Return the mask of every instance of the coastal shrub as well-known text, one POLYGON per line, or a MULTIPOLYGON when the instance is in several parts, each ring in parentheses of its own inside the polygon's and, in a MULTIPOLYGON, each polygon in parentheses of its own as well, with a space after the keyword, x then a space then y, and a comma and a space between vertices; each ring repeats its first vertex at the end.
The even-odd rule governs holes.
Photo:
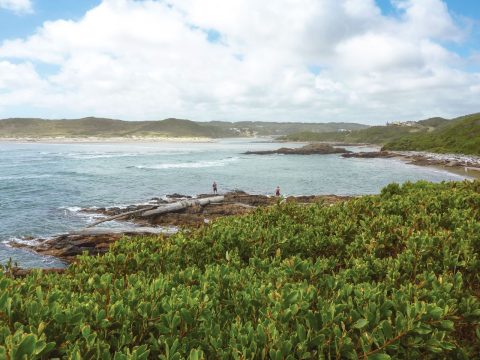
POLYGON ((125 238, 117 242, 106 255, 91 257, 83 255, 63 274, 48 274, 38 270, 22 278, 12 278, 6 270, 0 277, 0 358, 16 359, 89 358, 114 359, 258 359, 415 359, 474 359, 480 355, 480 181, 435 184, 424 182, 388 185, 379 195, 366 196, 330 206, 281 204, 246 215, 219 219, 200 229, 171 236, 125 238))

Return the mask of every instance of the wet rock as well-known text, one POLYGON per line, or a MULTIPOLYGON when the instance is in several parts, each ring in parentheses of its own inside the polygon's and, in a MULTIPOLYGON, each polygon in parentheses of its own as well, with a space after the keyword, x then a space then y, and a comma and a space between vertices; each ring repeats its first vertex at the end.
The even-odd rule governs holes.
POLYGON ((403 160, 410 164, 421 166, 437 166, 449 168, 458 168, 471 167, 473 168, 480 167, 480 157, 455 154, 444 154, 415 151, 399 151, 391 152, 393 151, 380 150, 382 151, 364 152, 342 154, 341 156, 345 158, 398 158, 403 160))
POLYGON ((178 193, 174 193, 174 194, 167 195, 166 197, 172 199, 184 199, 182 198, 188 199, 192 198, 192 196, 179 194, 178 193))
MULTIPOLYGON (((237 190, 224 195, 224 201, 220 203, 211 203, 205 206, 191 206, 177 212, 165 213, 157 216, 139 217, 138 214, 130 215, 121 218, 137 225, 146 227, 187 228, 197 228, 220 217, 248 214, 259 207, 264 207, 276 204, 279 201, 299 202, 303 204, 320 202, 330 204, 350 198, 332 195, 322 196, 301 196, 297 197, 291 196, 285 199, 271 196, 250 194, 237 190)), ((111 233, 98 235, 72 234, 60 235, 51 239, 37 239, 36 244, 20 243, 11 242, 10 246, 28 249, 43 255, 55 256, 67 262, 73 262, 76 256, 86 252, 90 255, 97 255, 106 253, 110 246, 124 236, 129 236, 128 230, 118 233, 113 233, 113 228, 111 233)), ((151 207, 151 205, 134 205, 124 208, 99 208, 83 209, 84 212, 113 216, 129 211, 151 207)), ((180 198, 173 198, 172 203, 185 196, 177 194, 180 198)), ((147 236, 168 236, 168 234, 155 235, 149 234, 147 236)), ((204 194, 197 197, 212 196, 209 194, 204 194)))
POLYGON ((366 152, 346 153, 341 155, 342 157, 347 158, 388 158, 397 157, 400 155, 391 152, 385 151, 375 151, 373 152, 366 152))
POLYGON ((329 144, 317 143, 309 144, 299 148, 282 148, 275 150, 253 151, 248 151, 243 154, 253 155, 251 154, 258 155, 282 154, 284 155, 303 155, 326 154, 350 153, 350 151, 342 148, 335 147, 329 144))
POLYGON ((154 198, 151 198, 150 202, 154 202, 158 204, 167 204, 168 202, 169 201, 156 197, 152 197, 154 198))
POLYGON ((43 255, 53 256, 69 262, 73 261, 76 256, 81 254, 86 251, 90 255, 102 254, 109 250, 110 245, 122 237, 122 234, 114 234, 95 236, 85 236, 64 234, 50 239, 39 239, 37 244, 31 245, 31 244, 11 242, 9 246, 20 248, 28 249, 43 255))

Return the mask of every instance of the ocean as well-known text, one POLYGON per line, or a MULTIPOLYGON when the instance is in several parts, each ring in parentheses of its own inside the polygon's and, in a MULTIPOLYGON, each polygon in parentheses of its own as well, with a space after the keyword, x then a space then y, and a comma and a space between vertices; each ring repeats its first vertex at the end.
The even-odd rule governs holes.
MULTIPOLYGON (((256 194, 273 194, 277 184, 284 195, 333 194, 342 195, 357 195, 378 193, 387 183, 423 180, 436 182, 463 180, 462 176, 433 168, 410 165, 399 160, 385 159, 345 159, 338 155, 243 155, 246 150, 265 150, 283 147, 296 147, 302 144, 278 143, 256 139, 224 139, 203 143, 178 142, 146 143, 26 143, 0 142, 0 264, 6 264, 10 259, 21 267, 54 267, 63 265, 59 260, 7 246, 10 241, 32 241, 36 238, 46 238, 81 228, 94 220, 94 216, 78 212, 83 207, 98 207, 121 206, 148 202, 152 198, 174 193, 193 195, 210 192, 212 182, 217 181, 220 193, 237 189, 256 194)), ((354 151, 367 151, 373 149, 362 147, 347 147, 354 151)))

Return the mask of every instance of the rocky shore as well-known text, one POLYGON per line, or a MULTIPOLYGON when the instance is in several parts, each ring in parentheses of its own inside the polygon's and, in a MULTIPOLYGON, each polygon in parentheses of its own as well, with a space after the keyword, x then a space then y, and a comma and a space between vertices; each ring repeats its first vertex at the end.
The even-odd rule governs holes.
POLYGON ((312 143, 299 148, 288 148, 284 147, 279 149, 274 150, 252 151, 248 151, 243 154, 250 155, 269 155, 273 154, 292 155, 303 155, 326 154, 332 154, 343 153, 341 154, 352 153, 344 148, 335 147, 329 144, 321 143, 312 143))
MULTIPOLYGON (((59 235, 49 239, 36 239, 32 244, 12 242, 10 246, 27 249, 42 255, 53 256, 64 260, 66 264, 71 263, 79 255, 86 251, 89 255, 103 254, 108 251, 109 247, 119 239, 125 236, 168 236, 179 229, 192 229, 197 228, 217 218, 221 217, 246 214, 260 208, 276 204, 280 198, 261 195, 254 195, 239 191, 224 194, 224 201, 220 203, 211 203, 205 206, 191 206, 181 210, 147 217, 142 217, 135 214, 126 214, 142 209, 147 210, 155 205, 166 205, 190 198, 179 194, 173 194, 164 199, 154 198, 146 205, 134 205, 126 207, 96 208, 87 208, 80 210, 85 213, 97 214, 110 217, 120 215, 125 213, 126 215, 117 219, 127 223, 128 227, 121 229, 103 229, 99 233, 78 231, 67 234, 59 235)), ((288 197, 280 201, 295 202, 301 204, 316 203, 331 204, 348 199, 350 197, 331 195, 314 195, 306 196, 288 197)), ((199 199, 211 197, 211 194, 204 194, 197 197, 199 199)))
POLYGON ((436 166, 448 168, 456 168, 480 172, 480 157, 471 155, 449 154, 445 154, 410 151, 383 151, 362 152, 342 154, 342 157, 347 158, 397 158, 405 161, 410 164, 422 166, 436 166))

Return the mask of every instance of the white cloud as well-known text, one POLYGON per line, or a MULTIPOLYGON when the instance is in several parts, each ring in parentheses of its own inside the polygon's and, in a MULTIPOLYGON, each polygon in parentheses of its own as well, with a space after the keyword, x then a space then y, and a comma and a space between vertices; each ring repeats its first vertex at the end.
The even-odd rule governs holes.
POLYGON ((23 103, 56 114, 62 109, 61 117, 76 114, 105 116, 129 119, 161 118, 171 116, 197 119, 313 121, 359 121, 371 123, 396 119, 412 119, 435 115, 455 115, 476 111, 480 75, 461 70, 463 60, 444 46, 446 42, 460 42, 467 34, 455 24, 444 3, 439 0, 396 0, 399 17, 384 17, 373 0, 279 0, 274 3, 251 0, 178 0, 172 5, 157 1, 105 0, 78 21, 62 20, 47 22, 31 37, 4 41, 0 48, 0 60, 3 66, 12 68, 6 76, 0 66, 0 115, 14 116, 10 109, 23 103), (43 63, 58 66, 58 73, 46 75, 33 67, 43 63), (218 42, 209 42, 207 33, 211 29, 221 34, 218 42), (23 72, 27 78, 12 83, 11 74, 23 72), (309 71, 312 66, 319 69, 318 73, 309 71))
POLYGON ((17 13, 29 13, 33 11, 33 8, 31 0, 0 0, 0 9, 2 8, 13 11, 17 13))

